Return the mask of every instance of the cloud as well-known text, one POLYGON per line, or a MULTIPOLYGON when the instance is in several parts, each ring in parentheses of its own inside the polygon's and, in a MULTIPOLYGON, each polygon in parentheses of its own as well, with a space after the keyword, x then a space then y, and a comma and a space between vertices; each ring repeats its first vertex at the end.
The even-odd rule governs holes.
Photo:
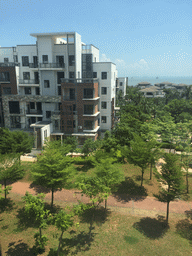
POLYGON ((102 54, 100 60, 100 62, 111 62, 111 59, 109 58, 107 58, 106 54, 102 54))

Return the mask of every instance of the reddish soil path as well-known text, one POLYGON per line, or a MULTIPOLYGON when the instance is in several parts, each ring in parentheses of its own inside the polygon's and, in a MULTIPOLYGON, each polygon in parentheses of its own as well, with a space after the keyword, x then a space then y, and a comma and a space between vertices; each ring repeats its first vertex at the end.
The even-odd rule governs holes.
MULTIPOLYGON (((156 215, 159 213, 166 213, 166 203, 162 203, 156 200, 155 198, 151 197, 135 198, 124 195, 118 195, 118 197, 110 196, 108 200, 108 206, 113 207, 113 209, 119 209, 123 211, 130 212, 136 214, 152 215, 156 215)), ((54 193, 54 202, 66 202, 77 203, 77 200, 80 199, 84 202, 88 202, 88 199, 86 197, 82 197, 78 190, 69 190, 63 189, 62 191, 58 191, 54 193)), ((21 182, 17 182, 12 185, 12 189, 10 193, 10 198, 13 194, 14 197, 21 196, 25 195, 26 190, 27 191, 33 194, 37 194, 35 189, 30 187, 30 183, 21 182)), ((180 214, 184 214, 188 211, 192 212, 192 202, 188 202, 180 200, 178 200, 170 203, 170 213, 180 214)), ((47 193, 45 199, 51 200, 51 193, 47 193)))

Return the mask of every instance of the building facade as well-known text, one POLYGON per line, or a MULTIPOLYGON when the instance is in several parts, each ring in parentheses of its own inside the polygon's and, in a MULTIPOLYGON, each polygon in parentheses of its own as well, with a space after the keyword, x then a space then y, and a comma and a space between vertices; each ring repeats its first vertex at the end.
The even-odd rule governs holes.
POLYGON ((99 132, 104 132, 113 128, 114 122, 114 113, 117 77, 116 64, 109 62, 99 62, 99 49, 92 45, 86 45, 81 40, 81 36, 75 32, 64 33, 36 33, 30 35, 36 38, 36 44, 32 45, 18 45, 15 47, 0 47, 0 124, 11 129, 18 128, 28 131, 32 129, 39 138, 36 142, 36 147, 43 145, 45 138, 52 136, 66 136, 71 135, 76 136, 82 141, 88 137, 96 139, 99 132), (49 126, 49 130, 44 128, 49 126))

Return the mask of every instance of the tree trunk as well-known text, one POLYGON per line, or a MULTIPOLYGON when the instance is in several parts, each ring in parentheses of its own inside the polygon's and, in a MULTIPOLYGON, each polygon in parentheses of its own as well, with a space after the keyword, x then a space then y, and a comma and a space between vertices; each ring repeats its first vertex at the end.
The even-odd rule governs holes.
POLYGON ((94 213, 95 209, 93 207, 93 212, 90 224, 89 231, 89 241, 90 241, 92 233, 93 225, 94 217, 94 213))
POLYGON ((51 204, 51 208, 53 208, 53 204, 54 194, 54 189, 52 189, 52 195, 51 204))
POLYGON ((107 208, 107 199, 105 199, 105 211, 107 208))
POLYGON ((168 225, 169 212, 169 203, 171 202, 167 202, 167 212, 166 221, 168 225))
POLYGON ((7 195, 6 186, 6 180, 4 180, 4 189, 5 197, 5 201, 7 199, 7 195))
POLYGON ((57 252, 57 256, 59 256, 60 250, 60 246, 62 238, 64 231, 62 231, 59 241, 58 249, 57 252))
POLYGON ((142 169, 142 173, 141 182, 141 188, 143 185, 143 181, 144 169, 142 169))
POLYGON ((153 165, 151 161, 150 172, 150 180, 152 180, 152 171, 153 165))
POLYGON ((186 177, 186 183, 187 195, 189 193, 189 189, 188 178, 188 170, 187 168, 186 177))
POLYGON ((39 228, 40 238, 41 241, 42 231, 41 233, 41 228, 39 228))

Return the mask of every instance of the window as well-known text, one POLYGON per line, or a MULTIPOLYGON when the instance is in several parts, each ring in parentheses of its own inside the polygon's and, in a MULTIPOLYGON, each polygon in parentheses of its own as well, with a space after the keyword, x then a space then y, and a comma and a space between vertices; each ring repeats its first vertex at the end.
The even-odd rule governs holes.
POLYGON ((102 101, 101 104, 101 109, 107 109, 107 102, 102 101))
POLYGON ((24 91, 25 89, 25 95, 27 95, 31 94, 31 87, 25 87, 24 91))
POLYGON ((64 78, 64 72, 57 72, 57 84, 61 84, 61 79, 64 78))
POLYGON ((11 128, 21 128, 20 120, 20 116, 10 116, 10 122, 11 128))
POLYGON ((67 124, 68 126, 72 126, 72 121, 71 120, 67 120, 67 124))
POLYGON ((39 73, 38 72, 34 72, 34 74, 35 84, 39 84, 39 73))
POLYGON ((46 111, 46 118, 51 118, 51 111, 46 111))
POLYGON ((84 123, 84 129, 87 130, 93 130, 93 121, 87 120, 85 120, 84 123))
POLYGON ((29 57, 27 56, 22 56, 22 66, 29 66, 29 57))
POLYGON ((36 89, 36 95, 40 95, 40 91, 39 87, 36 87, 35 91, 36 89))
POLYGON ((10 82, 10 77, 9 72, 0 72, 0 82, 10 82))
POLYGON ((94 106, 92 105, 84 105, 84 114, 94 114, 94 106))
POLYGON ((102 80, 107 79, 107 72, 101 72, 101 79, 104 79, 102 80))
POLYGON ((61 93, 61 86, 58 86, 58 94, 60 97, 61 93))
POLYGON ((47 64, 48 62, 48 55, 42 55, 42 60, 44 64, 47 64))
POLYGON ((4 58, 4 63, 8 63, 9 62, 9 58, 4 58))
POLYGON ((47 138, 47 130, 44 130, 44 139, 47 138))
POLYGON ((11 93, 11 87, 3 87, 3 94, 6 95, 10 95, 11 93))
POLYGON ((101 123, 107 123, 107 117, 105 116, 101 116, 101 123))
POLYGON ((102 95, 106 95, 107 93, 107 87, 102 87, 101 89, 101 93, 102 95))
POLYGON ((10 114, 20 114, 19 101, 9 101, 9 110, 10 114))
POLYGON ((34 102, 30 102, 30 109, 35 109, 35 103, 34 102))
POLYGON ((64 56, 56 56, 56 63, 57 63, 59 67, 64 67, 64 56))
POLYGON ((75 66, 75 56, 73 55, 69 55, 69 66, 75 66))
POLYGON ((120 86, 124 85, 122 84, 124 83, 120 82, 120 86))
POLYGON ((75 73, 73 72, 69 72, 69 78, 74 78, 75 77, 75 73))
POLYGON ((73 121, 73 128, 77 127, 76 126, 76 123, 74 119, 73 121))
POLYGON ((58 120, 55 120, 55 130, 58 130, 59 128, 59 124, 58 120))
POLYGON ((93 98, 93 89, 84 89, 84 98, 93 98))
POLYGON ((44 88, 50 88, 49 80, 44 80, 44 88))
POLYGON ((69 92, 69 99, 71 100, 75 100, 76 96, 75 98, 75 89, 70 89, 69 92))
POLYGON ((93 72, 93 78, 97 78, 97 72, 93 72))
POLYGON ((18 62, 18 56, 16 55, 13 56, 14 62, 18 62))
POLYGON ((26 80, 30 80, 30 72, 23 72, 23 79, 26 80))

